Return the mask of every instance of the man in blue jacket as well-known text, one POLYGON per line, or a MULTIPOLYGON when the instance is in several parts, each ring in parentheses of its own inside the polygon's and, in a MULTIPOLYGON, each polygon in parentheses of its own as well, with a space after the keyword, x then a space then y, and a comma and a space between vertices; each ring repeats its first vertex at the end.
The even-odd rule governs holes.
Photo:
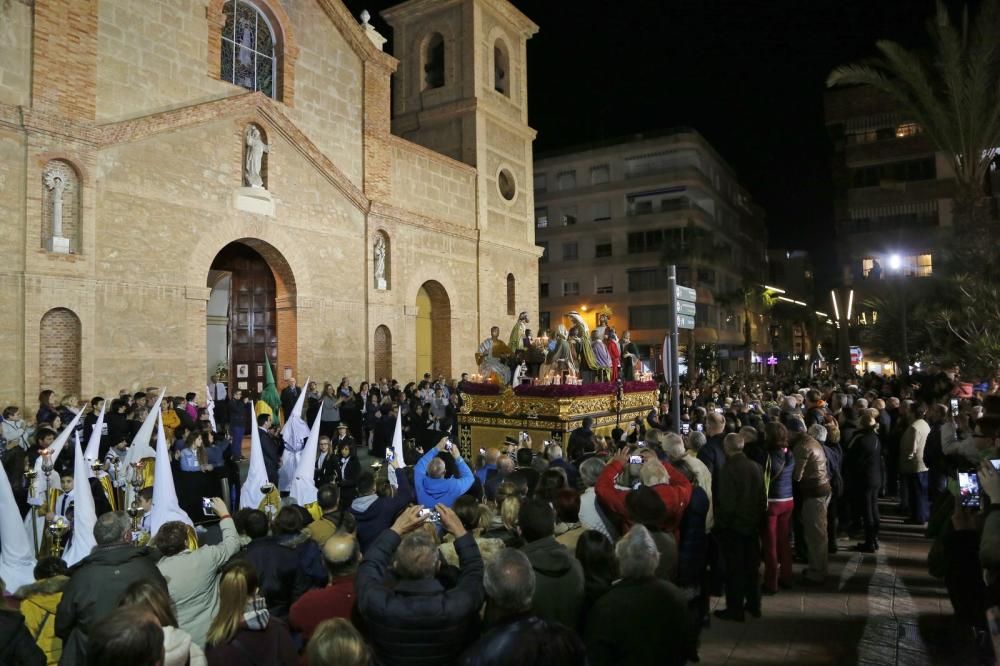
POLYGON ((439 443, 424 454, 414 467, 414 483, 418 503, 432 510, 436 504, 442 504, 449 507, 473 485, 474 475, 462 457, 458 446, 452 444, 447 438, 443 438, 439 443), (454 458, 459 472, 458 478, 445 478, 446 467, 444 461, 436 457, 439 453, 448 450, 454 458))

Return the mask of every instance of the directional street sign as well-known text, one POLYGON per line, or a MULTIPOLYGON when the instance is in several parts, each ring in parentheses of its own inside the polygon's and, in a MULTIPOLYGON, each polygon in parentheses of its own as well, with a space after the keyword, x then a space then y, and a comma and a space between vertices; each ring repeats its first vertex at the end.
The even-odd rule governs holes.
POLYGON ((696 308, 694 303, 688 301, 678 300, 676 306, 677 304, 677 311, 678 315, 687 315, 693 318, 696 314, 696 308))
POLYGON ((677 327, 681 329, 693 330, 695 327, 695 318, 692 316, 681 314, 677 314, 677 327))
POLYGON ((677 284, 675 293, 677 301, 688 301, 694 303, 697 299, 697 294, 695 289, 678 285, 677 284))

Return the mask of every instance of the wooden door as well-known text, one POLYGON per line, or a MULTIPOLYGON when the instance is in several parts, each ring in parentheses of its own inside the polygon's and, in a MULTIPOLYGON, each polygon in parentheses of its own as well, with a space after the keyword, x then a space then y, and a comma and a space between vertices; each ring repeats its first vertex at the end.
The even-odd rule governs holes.
POLYGON ((269 266, 259 254, 247 246, 237 243, 228 245, 217 257, 211 268, 231 272, 231 281, 228 334, 230 367, 230 387, 248 392, 256 401, 265 386, 265 355, 269 358, 273 369, 277 367, 277 324, 275 300, 276 292, 275 280, 269 266))

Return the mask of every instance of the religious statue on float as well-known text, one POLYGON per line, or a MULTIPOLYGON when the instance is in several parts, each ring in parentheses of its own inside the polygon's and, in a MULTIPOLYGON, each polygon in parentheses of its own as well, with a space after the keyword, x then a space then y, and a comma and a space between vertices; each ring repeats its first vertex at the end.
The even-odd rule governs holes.
POLYGON ((597 335, 592 335, 583 317, 576 310, 565 314, 575 323, 574 330, 575 335, 571 335, 570 341, 571 347, 576 348, 580 362, 581 373, 584 377, 584 381, 606 381, 610 374, 610 360, 602 339, 597 346, 597 335), (595 347, 599 351, 595 354, 595 347), (598 358, 597 353, 602 355, 598 358))
POLYGON ((545 377, 552 373, 560 375, 565 372, 574 377, 578 371, 578 364, 569 341, 569 333, 563 324, 559 324, 549 345, 549 350, 545 360, 545 364, 539 375, 545 377))
POLYGON ((520 312, 517 320, 514 325, 510 334, 508 344, 512 352, 516 353, 520 351, 524 351, 530 343, 526 335, 528 331, 527 327, 529 323, 528 313, 524 311, 520 312))
POLYGON ((495 326, 491 328, 491 335, 481 343, 475 356, 479 369, 479 373, 485 381, 492 381, 509 386, 511 378, 511 372, 505 361, 512 356, 512 351, 508 345, 500 339, 500 328, 495 326))

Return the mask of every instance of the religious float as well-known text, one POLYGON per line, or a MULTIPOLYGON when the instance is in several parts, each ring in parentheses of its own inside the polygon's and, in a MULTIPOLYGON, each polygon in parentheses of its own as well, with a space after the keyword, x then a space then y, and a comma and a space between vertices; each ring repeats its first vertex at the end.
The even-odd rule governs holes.
POLYGON ((619 383, 608 382, 587 384, 566 383, 558 384, 524 384, 512 387, 493 383, 464 382, 459 388, 463 402, 458 418, 460 450, 465 457, 479 453, 471 451, 474 440, 479 448, 494 446, 501 447, 507 437, 518 439, 520 432, 527 432, 534 442, 546 440, 565 445, 571 431, 582 425, 583 417, 593 417, 595 434, 609 434, 619 423, 624 430, 629 422, 637 418, 644 418, 657 402, 658 386, 655 381, 627 381, 619 383))

